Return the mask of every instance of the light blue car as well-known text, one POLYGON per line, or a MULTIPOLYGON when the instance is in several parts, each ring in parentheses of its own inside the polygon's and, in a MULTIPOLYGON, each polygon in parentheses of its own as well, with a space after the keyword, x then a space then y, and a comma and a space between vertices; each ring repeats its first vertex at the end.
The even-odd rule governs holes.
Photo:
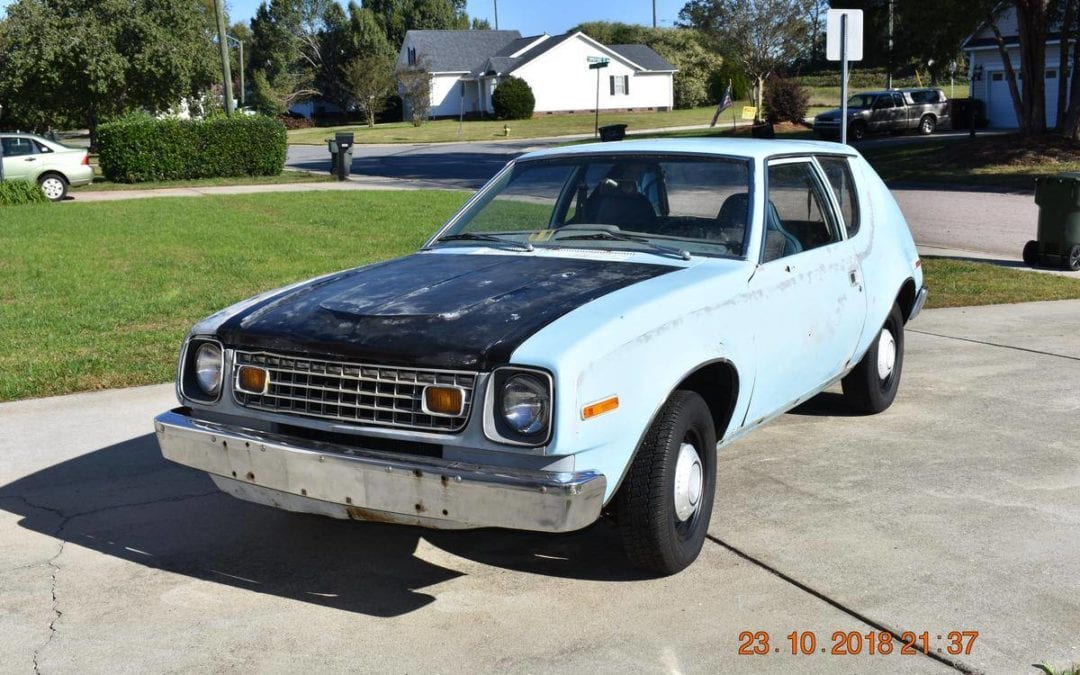
POLYGON ((176 390, 182 406, 156 417, 156 431, 165 458, 208 472, 221 489, 239 498, 294 511, 439 528, 499 527, 554 532, 577 530, 609 515, 622 533, 629 560, 660 575, 687 567, 700 552, 712 512, 718 449, 840 381, 848 406, 869 414, 886 410, 897 394, 903 365, 904 325, 918 314, 926 297, 920 260, 905 220, 884 184, 856 150, 825 142, 687 139, 586 145, 530 153, 507 165, 414 255, 335 273, 258 296, 212 315, 194 327, 181 349, 176 390))

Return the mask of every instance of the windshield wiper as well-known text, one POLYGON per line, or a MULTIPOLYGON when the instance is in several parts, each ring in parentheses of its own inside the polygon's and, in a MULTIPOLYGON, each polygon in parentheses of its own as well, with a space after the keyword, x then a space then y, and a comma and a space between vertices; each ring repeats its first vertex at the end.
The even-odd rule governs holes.
MULTIPOLYGON (((624 241, 644 244, 651 249, 668 255, 672 255, 687 261, 691 260, 691 254, 686 250, 657 244, 644 237, 627 234, 617 230, 605 227, 593 233, 556 237, 555 241, 582 240, 609 240, 624 241)), ((584 229, 579 225, 573 229, 584 229)))
POLYGON ((449 234, 438 238, 435 243, 447 241, 480 241, 497 243, 516 247, 527 252, 531 252, 535 249, 531 243, 500 237, 494 235, 466 232, 465 233, 449 234))

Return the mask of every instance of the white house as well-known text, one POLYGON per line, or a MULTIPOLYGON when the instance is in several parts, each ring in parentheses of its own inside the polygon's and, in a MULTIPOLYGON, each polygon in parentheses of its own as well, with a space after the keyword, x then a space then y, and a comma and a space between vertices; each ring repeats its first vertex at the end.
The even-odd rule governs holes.
MULTIPOLYGON (((1001 128, 1016 128, 1018 125, 1001 55, 992 28, 985 24, 964 42, 963 47, 968 59, 970 82, 970 97, 985 101, 990 126, 1001 128)), ((1046 43, 1045 96, 1046 118, 1048 128, 1056 125, 1059 78, 1069 74, 1059 72, 1060 42, 1053 27, 1046 43)), ((1015 9, 1010 3, 1003 4, 996 23, 1005 41, 1010 60, 1019 77, 1020 58, 1018 25, 1015 9)), ((1023 82, 1018 79, 1018 86, 1022 88, 1023 82)))
POLYGON ((410 30, 406 35, 398 57, 399 69, 423 63, 430 70, 432 79, 432 118, 494 113, 491 96, 500 80, 511 75, 524 79, 530 86, 536 99, 534 114, 592 111, 597 105, 597 70, 589 69, 590 60, 605 59, 609 65, 599 70, 599 109, 604 110, 667 110, 673 108, 673 76, 677 69, 646 45, 602 45, 581 32, 572 32, 556 36, 542 35, 523 38, 518 31, 444 31, 410 30))

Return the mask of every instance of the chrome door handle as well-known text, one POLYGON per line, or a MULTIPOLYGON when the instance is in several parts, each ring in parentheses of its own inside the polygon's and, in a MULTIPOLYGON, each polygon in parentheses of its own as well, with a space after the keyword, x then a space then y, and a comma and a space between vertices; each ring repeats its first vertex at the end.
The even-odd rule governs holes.
POLYGON ((28 158, 27 157, 24 161, 28 162, 32 162, 37 161, 36 158, 32 157, 28 158))

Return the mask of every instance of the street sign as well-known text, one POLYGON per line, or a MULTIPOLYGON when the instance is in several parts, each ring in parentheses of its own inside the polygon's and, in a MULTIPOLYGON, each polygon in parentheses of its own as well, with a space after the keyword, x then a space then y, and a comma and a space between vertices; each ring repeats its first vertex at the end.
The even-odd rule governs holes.
POLYGON ((842 17, 846 16, 847 30, 847 61, 861 61, 863 57, 863 11, 847 9, 829 9, 827 16, 826 34, 827 39, 826 52, 827 59, 831 61, 838 61, 842 59, 841 54, 842 40, 841 31, 842 17))
POLYGON ((587 58, 587 62, 591 64, 600 63, 608 64, 609 59, 605 57, 589 56, 587 58))

